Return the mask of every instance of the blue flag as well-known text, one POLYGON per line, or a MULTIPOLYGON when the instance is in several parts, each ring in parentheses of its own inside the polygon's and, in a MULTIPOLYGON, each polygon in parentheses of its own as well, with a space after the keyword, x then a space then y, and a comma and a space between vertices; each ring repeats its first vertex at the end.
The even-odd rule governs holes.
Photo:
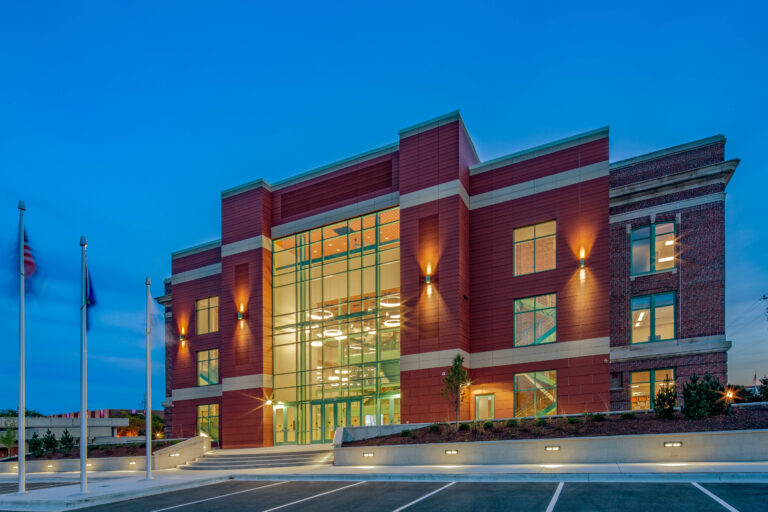
POLYGON ((86 288, 87 292, 86 299, 86 330, 89 331, 91 330, 91 308, 96 305, 96 300, 92 284, 92 280, 89 269, 87 270, 86 277, 86 288))

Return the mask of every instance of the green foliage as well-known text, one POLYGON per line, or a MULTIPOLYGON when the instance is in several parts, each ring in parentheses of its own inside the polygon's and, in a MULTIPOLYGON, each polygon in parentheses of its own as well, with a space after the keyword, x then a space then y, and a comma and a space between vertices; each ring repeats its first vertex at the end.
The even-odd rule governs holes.
POLYGON ((540 427, 544 427, 547 425, 547 421, 546 418, 545 418, 541 417, 543 418, 538 418, 535 422, 535 426, 540 427))
POLYGON ((17 426, 8 419, 6 419, 3 425, 5 429, 0 437, 0 444, 7 448, 9 457, 11 453, 11 450, 16 443, 17 439, 17 426))
POLYGON ((669 419, 673 418, 677 395, 676 386, 666 377, 664 384, 653 399, 654 412, 657 417, 663 419, 669 419))
POLYGON ((591 415, 591 420, 595 422, 601 422, 605 420, 606 419, 606 415, 602 413, 595 413, 591 415))
POLYGON ((458 426, 460 406, 465 397, 467 387, 471 384, 467 370, 463 366, 464 358, 458 353, 454 358, 451 365, 445 373, 443 380, 443 388, 441 391, 442 396, 446 398, 455 412, 455 424, 458 426))
POLYGON ((579 418, 571 416, 567 416, 569 417, 566 417, 566 422, 569 424, 576 424, 581 423, 582 419, 581 421, 579 418))
POLYGON ((48 429, 46 433, 42 438, 43 449, 45 453, 52 454, 56 452, 59 444, 54 434, 48 429))
POLYGON ((757 395, 761 401, 768 401, 768 377, 764 377, 760 379, 760 384, 757 390, 757 395))
POLYGON ((622 420, 631 420, 636 418, 636 417, 635 413, 631 412, 625 412, 620 415, 622 420))
POLYGON ((403 437, 411 437, 412 431, 408 429, 404 429, 406 430, 402 430, 400 434, 402 438, 403 437))
POLYGON ((512 428, 517 427, 518 423, 516 419, 508 419, 506 422, 506 426, 510 428, 512 428))
POLYGON ((37 433, 38 432, 34 432, 32 437, 28 443, 29 452, 35 457, 39 457, 43 455, 44 451, 43 450, 43 445, 42 441, 37 433))
MULTIPOLYGON (((0 417, 18 417, 18 409, 13 409, 7 408, 9 409, 0 409, 0 417)), ((25 417, 43 417, 43 414, 35 410, 25 409, 25 417)))
POLYGON ((69 430, 65 429, 60 438, 59 443, 62 453, 67 454, 71 452, 74 447, 74 439, 68 431, 69 430))
POLYGON ((440 431, 440 425, 435 423, 436 424, 433 424, 429 425, 428 430, 430 432, 436 432, 440 431))
POLYGON ((730 410, 730 401, 725 398, 725 389, 719 379, 707 373, 702 380, 698 375, 694 373, 683 387, 683 402, 682 413, 685 418, 691 420, 702 419, 711 415, 728 414, 730 410))
POLYGON ((493 429, 494 425, 492 421, 485 421, 482 426, 483 426, 483 429, 488 430, 489 430, 493 429))
POLYGON ((470 424, 465 422, 460 424, 459 423, 458 430, 461 431, 466 431, 470 429, 470 424))

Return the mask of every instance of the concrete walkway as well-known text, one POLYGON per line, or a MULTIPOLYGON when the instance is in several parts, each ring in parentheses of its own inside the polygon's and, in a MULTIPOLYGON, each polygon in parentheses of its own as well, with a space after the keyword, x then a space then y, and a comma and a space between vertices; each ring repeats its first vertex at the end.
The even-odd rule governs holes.
MULTIPOLYGON (((113 472, 95 472, 89 476, 89 495, 79 495, 78 473, 41 474, 30 475, 29 482, 73 481, 72 485, 33 490, 23 495, 11 494, 0 495, 0 510, 31 510, 44 511, 67 510, 206 485, 231 479, 250 480, 386 481, 391 480, 405 481, 540 482, 678 482, 755 482, 768 483, 768 462, 753 463, 700 463, 588 464, 567 464, 460 466, 443 465, 437 466, 318 466, 234 471, 183 471, 178 469, 155 471, 153 481, 145 482, 143 472, 129 472, 117 475, 113 472)), ((12 475, 1 475, 0 483, 10 483, 15 481, 12 475)))

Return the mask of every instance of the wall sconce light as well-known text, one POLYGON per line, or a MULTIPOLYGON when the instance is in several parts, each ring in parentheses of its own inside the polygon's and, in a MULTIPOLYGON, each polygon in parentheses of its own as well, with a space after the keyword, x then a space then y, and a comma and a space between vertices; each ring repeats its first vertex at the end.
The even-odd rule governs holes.
POLYGON ((425 283, 427 284, 431 284, 432 282, 432 269, 431 265, 428 264, 426 268, 425 277, 425 283))
POLYGON ((245 305, 241 303, 239 309, 237 313, 237 320, 243 320, 245 317, 244 306, 245 305))
POLYGON ((182 347, 186 346, 185 345, 186 340, 185 331, 183 327, 179 336, 179 340, 181 344, 182 347))
POLYGON ((583 269, 585 266, 585 250, 582 248, 580 251, 580 263, 579 267, 583 269))

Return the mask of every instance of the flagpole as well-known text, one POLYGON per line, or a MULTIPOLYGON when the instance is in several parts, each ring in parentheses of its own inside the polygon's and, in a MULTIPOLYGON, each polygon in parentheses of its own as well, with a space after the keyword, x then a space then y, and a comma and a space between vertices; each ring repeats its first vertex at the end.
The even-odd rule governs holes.
POLYGON ((80 425, 80 472, 81 476, 80 487, 80 493, 88 493, 86 467, 88 438, 87 423, 87 339, 86 331, 87 329, 87 319, 86 315, 87 309, 87 270, 86 255, 87 241, 85 236, 81 236, 80 240, 81 252, 81 305, 80 310, 81 316, 80 320, 81 326, 81 398, 80 425))
POLYGON ((146 457, 146 480, 152 480, 151 472, 152 466, 151 454, 152 450, 152 423, 151 400, 151 342, 150 337, 151 333, 150 314, 150 307, 151 293, 150 288, 151 284, 151 280, 148 276, 145 281, 146 287, 146 392, 145 415, 145 435, 146 457))
POLYGON ((25 203, 19 200, 18 207, 20 214, 19 243, 19 265, 20 277, 19 300, 19 381, 18 430, 18 493, 26 493, 26 476, 25 459, 26 455, 25 444, 25 434, 26 430, 25 425, 25 279, 24 256, 24 223, 25 203))

